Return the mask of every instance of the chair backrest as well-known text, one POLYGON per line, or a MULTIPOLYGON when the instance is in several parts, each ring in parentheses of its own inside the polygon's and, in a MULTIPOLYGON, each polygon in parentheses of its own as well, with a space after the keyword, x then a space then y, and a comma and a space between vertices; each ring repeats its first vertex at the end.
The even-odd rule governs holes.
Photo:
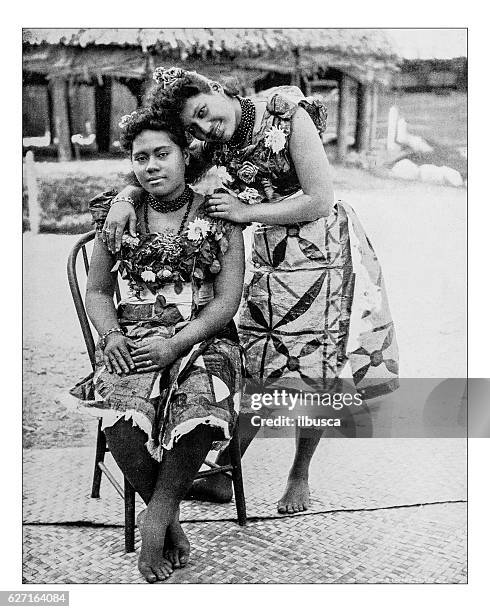
MULTIPOLYGON (((85 343, 88 355, 93 368, 95 367, 95 343, 88 317, 86 313, 85 304, 81 294, 77 271, 77 263, 80 253, 82 254, 85 273, 88 275, 89 269, 89 260, 87 252, 87 244, 94 240, 96 232, 93 230, 81 236, 74 245, 69 255, 67 263, 67 272, 69 285, 85 343)), ((119 286, 116 282, 115 292, 117 303, 121 299, 119 286)))

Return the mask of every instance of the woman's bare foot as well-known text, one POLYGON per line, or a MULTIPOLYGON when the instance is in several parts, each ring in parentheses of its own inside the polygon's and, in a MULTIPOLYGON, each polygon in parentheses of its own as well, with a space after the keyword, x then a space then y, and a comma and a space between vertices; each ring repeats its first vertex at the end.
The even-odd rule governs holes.
POLYGON ((139 570, 147 582, 152 583, 165 580, 172 574, 173 570, 172 564, 163 554, 165 543, 165 538, 168 527, 176 513, 171 513, 166 509, 156 512, 149 508, 145 512, 140 514, 137 522, 140 530, 142 541, 141 550, 138 561, 138 566, 139 570))
POLYGON ((232 498, 232 483, 230 478, 223 474, 216 474, 207 478, 203 478, 195 481, 194 482, 186 494, 184 499, 190 500, 191 499, 203 501, 209 501, 217 503, 229 503, 232 498))
POLYGON ((190 543, 183 530, 179 520, 179 515, 177 515, 167 529, 165 540, 165 544, 163 553, 165 558, 171 563, 174 569, 184 568, 188 564, 190 549, 190 543))
MULTIPOLYGON (((164 558, 171 562, 174 569, 182 568, 186 566, 189 560, 190 544, 188 539, 183 530, 179 520, 180 510, 169 525, 166 532, 163 553, 164 558)), ((141 527, 147 510, 142 510, 136 519, 136 523, 141 532, 141 527)))
POLYGON ((277 503, 277 508, 279 513, 286 513, 291 514, 304 511, 308 509, 310 505, 310 495, 308 483, 308 479, 303 477, 293 477, 289 476, 284 494, 277 503))

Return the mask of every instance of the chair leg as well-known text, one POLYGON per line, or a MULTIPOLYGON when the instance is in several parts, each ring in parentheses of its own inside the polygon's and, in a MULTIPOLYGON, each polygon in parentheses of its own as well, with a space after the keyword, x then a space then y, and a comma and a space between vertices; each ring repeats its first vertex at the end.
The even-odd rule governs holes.
POLYGON ((126 552, 134 552, 135 548, 135 490, 128 480, 124 477, 124 494, 125 516, 125 548, 126 552))
POLYGON ((100 488, 102 472, 99 466, 99 462, 104 461, 105 453, 107 448, 105 435, 102 429, 102 419, 99 417, 98 422, 95 461, 93 477, 91 498, 100 498, 100 488))
POLYGON ((246 506, 243 483, 241 463, 240 443, 238 433, 237 431, 230 441, 230 458, 232 466, 232 477, 237 514, 239 526, 245 526, 247 522, 246 506))

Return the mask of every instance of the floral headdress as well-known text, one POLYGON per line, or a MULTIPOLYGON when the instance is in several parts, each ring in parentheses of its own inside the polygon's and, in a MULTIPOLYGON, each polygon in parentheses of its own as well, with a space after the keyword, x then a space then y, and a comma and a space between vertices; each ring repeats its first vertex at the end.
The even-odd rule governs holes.
POLYGON ((159 84, 162 84, 164 89, 171 87, 174 83, 186 76, 186 71, 180 68, 174 67, 167 69, 159 67, 154 70, 153 76, 153 80, 159 84))
POLYGON ((138 114, 138 110, 134 111, 129 114, 123 115, 120 120, 119 125, 118 123, 119 128, 124 129, 138 114))

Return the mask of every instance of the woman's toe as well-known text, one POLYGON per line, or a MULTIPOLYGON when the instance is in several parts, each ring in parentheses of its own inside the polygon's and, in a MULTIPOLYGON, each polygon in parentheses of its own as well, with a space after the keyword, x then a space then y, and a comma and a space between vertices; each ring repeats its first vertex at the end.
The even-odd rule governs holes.
POLYGON ((175 548, 171 553, 171 558, 173 566, 175 569, 179 569, 180 567, 180 561, 178 552, 175 548))
POLYGON ((158 577, 151 566, 145 563, 140 563, 139 566, 139 570, 142 575, 147 582, 152 583, 156 582, 158 579, 158 577))
POLYGON ((168 579, 172 573, 172 570, 166 565, 161 565, 161 566, 154 568, 155 574, 157 575, 158 579, 162 581, 168 579))
POLYGON ((179 556, 180 567, 185 567, 187 564, 189 560, 189 553, 185 551, 181 551, 178 556, 179 556))

